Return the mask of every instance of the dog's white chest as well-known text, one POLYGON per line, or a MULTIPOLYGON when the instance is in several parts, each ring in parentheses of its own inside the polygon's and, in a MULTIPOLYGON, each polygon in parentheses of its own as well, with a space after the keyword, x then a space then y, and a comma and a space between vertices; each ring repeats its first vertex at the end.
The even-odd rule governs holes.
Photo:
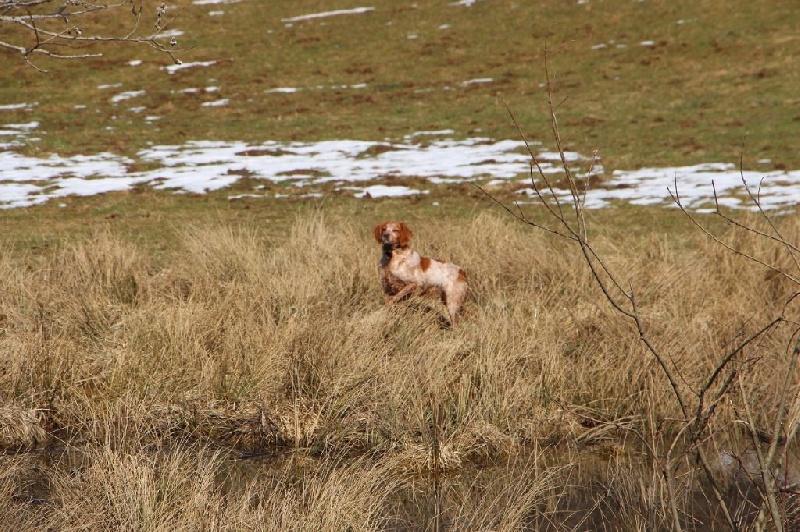
POLYGON ((403 252, 395 252, 391 262, 390 263, 390 269, 391 273, 403 281, 410 282, 416 281, 414 273, 418 271, 421 259, 419 253, 408 251, 403 252))

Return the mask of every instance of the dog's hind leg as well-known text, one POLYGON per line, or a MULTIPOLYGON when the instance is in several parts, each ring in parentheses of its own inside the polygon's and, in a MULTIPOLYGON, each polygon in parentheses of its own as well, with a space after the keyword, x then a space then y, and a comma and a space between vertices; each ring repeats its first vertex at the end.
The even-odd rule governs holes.
POLYGON ((459 277, 458 282, 454 283, 447 292, 443 291, 443 299, 450 315, 451 324, 455 326, 458 320, 458 316, 467 297, 468 293, 468 286, 465 275, 461 270, 459 277))

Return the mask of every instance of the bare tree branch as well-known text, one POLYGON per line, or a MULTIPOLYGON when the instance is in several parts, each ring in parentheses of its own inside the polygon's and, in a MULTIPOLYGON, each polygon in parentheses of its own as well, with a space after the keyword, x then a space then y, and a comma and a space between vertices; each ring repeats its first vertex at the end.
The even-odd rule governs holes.
MULTIPOLYGON (((699 222, 695 216, 690 213, 680 199, 676 180, 674 189, 667 189, 673 201, 694 225, 717 244, 734 254, 741 256, 770 270, 786 278, 793 283, 800 285, 800 278, 787 272, 779 267, 769 263, 726 242, 712 232, 705 226, 699 222)), ((785 248, 791 250, 796 247, 784 240, 782 242, 779 237, 773 237, 754 228, 737 222, 733 224, 735 226, 762 237, 770 239, 780 243, 785 248)), ((715 213, 727 221, 731 218, 724 215, 719 207, 715 184, 712 180, 716 209, 715 213)))
POLYGON ((178 45, 174 39, 165 44, 157 39, 163 38, 163 32, 176 18, 167 16, 167 7, 165 3, 149 2, 142 0, 121 0, 114 3, 104 4, 81 0, 4 0, 0 5, 0 27, 9 29, 0 42, 0 49, 13 54, 19 54, 28 65, 41 72, 47 71, 33 62, 33 58, 38 56, 59 59, 79 60, 101 56, 100 52, 80 51, 87 48, 117 43, 136 45, 144 45, 168 56, 176 65, 181 62, 177 55, 183 50, 174 47, 178 45), (132 20, 128 29, 121 34, 94 28, 84 31, 80 23, 96 22, 102 15, 101 21, 115 21, 118 12, 129 11, 132 20), (144 12, 154 17, 154 32, 145 32, 142 28, 144 12), (76 50, 71 53, 64 50, 76 50))

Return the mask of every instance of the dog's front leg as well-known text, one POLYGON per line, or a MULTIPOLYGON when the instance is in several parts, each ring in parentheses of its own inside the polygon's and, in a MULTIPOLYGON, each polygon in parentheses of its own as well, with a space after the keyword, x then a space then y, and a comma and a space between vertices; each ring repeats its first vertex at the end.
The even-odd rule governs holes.
POLYGON ((389 298, 388 302, 395 303, 400 301, 413 292, 417 289, 417 283, 408 283, 396 294, 389 298))

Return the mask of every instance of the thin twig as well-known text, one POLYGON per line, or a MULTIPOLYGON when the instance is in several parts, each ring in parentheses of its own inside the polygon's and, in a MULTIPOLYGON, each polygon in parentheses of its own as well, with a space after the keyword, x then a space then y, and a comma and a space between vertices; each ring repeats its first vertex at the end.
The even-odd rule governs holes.
MULTIPOLYGON (((690 221, 702 232, 716 243, 733 254, 743 257, 768 269, 780 275, 785 277, 793 283, 800 285, 800 280, 777 267, 772 265, 729 244, 714 234, 691 214, 681 201, 677 191, 677 181, 676 179, 675 190, 667 189, 673 201, 690 221)), ((716 202, 716 190, 714 186, 714 194, 716 202)), ((769 237, 766 234, 761 236, 769 237)), ((714 185, 712 180, 712 186, 714 185)))

